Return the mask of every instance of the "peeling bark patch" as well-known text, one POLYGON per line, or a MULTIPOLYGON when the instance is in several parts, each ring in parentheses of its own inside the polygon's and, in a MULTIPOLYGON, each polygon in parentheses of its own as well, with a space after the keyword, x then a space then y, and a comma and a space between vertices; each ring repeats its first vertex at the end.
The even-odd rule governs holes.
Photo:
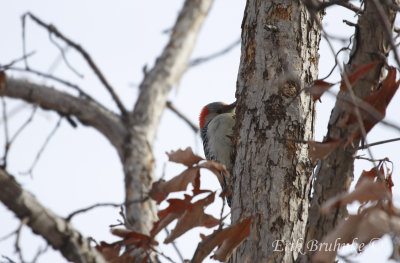
POLYGON ((247 75, 247 79, 251 79, 253 76, 255 69, 255 58, 256 54, 255 45, 256 45, 255 40, 255 29, 256 28, 252 27, 245 26, 245 30, 244 28, 246 42, 248 42, 245 54, 244 60, 245 68, 243 72, 247 75))
POLYGON ((265 101, 266 115, 268 121, 268 125, 270 126, 274 124, 277 121, 284 119, 286 115, 285 109, 282 105, 284 105, 283 100, 280 96, 276 95, 271 95, 267 101, 265 101))
POLYGON ((278 3, 271 13, 271 15, 270 19, 273 20, 275 19, 280 20, 284 20, 289 21, 291 20, 292 6, 284 7, 283 5, 279 4, 278 3))

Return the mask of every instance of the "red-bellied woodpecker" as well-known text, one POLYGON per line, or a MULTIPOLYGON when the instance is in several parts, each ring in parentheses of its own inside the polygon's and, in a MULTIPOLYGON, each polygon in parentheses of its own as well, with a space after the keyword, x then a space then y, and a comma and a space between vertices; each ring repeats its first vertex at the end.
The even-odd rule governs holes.
MULTIPOLYGON (((205 155, 207 159, 219 162, 225 166, 227 170, 231 173, 232 169, 232 154, 233 144, 232 139, 235 122, 234 116, 235 112, 236 102, 229 104, 225 104, 221 102, 214 102, 205 106, 202 110, 200 116, 200 120, 201 138, 202 138, 205 155)), ((223 181, 222 187, 225 191, 228 183, 226 176, 222 173, 223 181)), ((228 195, 227 200, 229 207, 231 204, 231 199, 228 195)))

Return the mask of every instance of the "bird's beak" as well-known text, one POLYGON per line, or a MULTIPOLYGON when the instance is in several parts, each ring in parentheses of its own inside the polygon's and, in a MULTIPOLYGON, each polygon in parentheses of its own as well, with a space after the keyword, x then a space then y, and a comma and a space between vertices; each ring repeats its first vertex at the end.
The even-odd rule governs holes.
POLYGON ((231 104, 226 106, 226 112, 230 112, 235 109, 237 101, 236 101, 231 104))

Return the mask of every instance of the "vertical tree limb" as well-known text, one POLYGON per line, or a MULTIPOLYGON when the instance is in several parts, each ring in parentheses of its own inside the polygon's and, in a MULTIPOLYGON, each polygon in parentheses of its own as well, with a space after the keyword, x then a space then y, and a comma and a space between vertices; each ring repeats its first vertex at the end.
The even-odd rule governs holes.
MULTIPOLYGON (((354 141, 355 148, 349 146, 346 150, 340 146, 324 160, 321 169, 316 178, 314 185, 314 192, 309 211, 310 216, 307 225, 308 232, 305 240, 321 240, 324 235, 334 228, 339 219, 343 218, 347 213, 346 207, 340 208, 337 212, 322 216, 319 211, 322 203, 341 192, 347 192, 353 179, 354 155, 358 148, 359 141, 354 141)), ((381 23, 379 15, 371 1, 364 1, 365 9, 363 13, 359 18, 356 30, 356 41, 352 48, 350 60, 346 66, 346 70, 348 74, 352 72, 357 65, 367 64, 387 57, 390 50, 390 44, 391 40, 387 37, 385 26, 381 23)), ((340 127, 340 123, 347 118, 349 111, 348 104, 342 100, 338 99, 330 117, 328 128, 327 138, 346 138, 346 130, 340 127)), ((357 81, 353 87, 355 95, 362 99, 368 96, 376 89, 380 79, 383 66, 379 66, 369 72, 367 76, 357 81)), ((391 10, 392 0, 386 0, 380 1, 384 10, 385 14, 393 27, 396 11, 391 10)), ((310 258, 309 256, 302 262, 309 262, 310 258)), ((337 96, 342 96, 342 92, 337 96)))
MULTIPOLYGON (((187 68, 189 58, 194 46, 201 26, 214 0, 186 0, 172 31, 169 42, 156 62, 155 66, 150 70, 143 81, 140 85, 140 93, 132 114, 129 116, 128 123, 130 134, 126 140, 125 148, 125 152, 123 160, 125 176, 126 198, 127 204, 131 200, 136 200, 141 198, 146 194, 155 178, 154 171, 154 160, 152 154, 152 147, 161 116, 166 106, 167 96, 173 85, 178 82, 181 76, 187 68)), ((151 200, 142 204, 131 204, 127 205, 127 218, 131 228, 142 233, 148 233, 156 216, 156 211, 154 203, 151 200)))

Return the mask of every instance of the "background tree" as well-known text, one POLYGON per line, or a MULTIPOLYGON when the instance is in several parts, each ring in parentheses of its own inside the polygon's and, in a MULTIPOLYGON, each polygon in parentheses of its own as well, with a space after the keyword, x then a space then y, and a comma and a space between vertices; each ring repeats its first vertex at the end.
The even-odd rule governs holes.
MULTIPOLYGON (((320 240, 329 233, 347 213, 345 207, 340 208, 340 213, 331 213, 326 216, 320 216, 320 206, 329 199, 344 191, 348 191, 353 177, 353 164, 359 141, 353 141, 354 146, 344 147, 349 137, 353 137, 351 127, 343 125, 354 110, 350 109, 349 103, 342 100, 340 96, 351 93, 363 99, 375 91, 382 75, 384 62, 389 54, 393 24, 396 12, 392 7, 395 3, 391 1, 380 2, 367 0, 359 11, 358 24, 353 24, 356 30, 351 54, 343 78, 355 71, 356 67, 378 61, 382 62, 356 84, 345 82, 349 87, 339 93, 336 105, 331 116, 325 141, 342 139, 343 143, 339 146, 324 160, 320 157, 321 164, 313 186, 312 202, 309 204, 312 169, 307 152, 308 145, 300 142, 313 140, 315 117, 314 103, 311 94, 303 91, 312 86, 317 76, 318 49, 321 29, 320 12, 327 5, 306 1, 300 3, 289 1, 266 2, 262 1, 248 1, 242 26, 242 52, 237 91, 238 103, 237 151, 234 177, 233 220, 239 220, 242 216, 256 215, 252 237, 243 244, 235 255, 234 262, 257 261, 292 262, 297 259, 299 250, 290 248, 290 244, 295 244, 307 234, 308 241, 320 240), (278 252, 273 244, 277 240, 283 240, 288 243, 283 251, 278 252), (311 216, 307 215, 310 208, 311 216)), ((309 256, 305 262, 311 261, 309 256)))
MULTIPOLYGON (((319 206, 342 189, 348 190, 349 180, 352 176, 353 154, 339 147, 323 162, 315 176, 316 180, 310 211, 313 215, 306 226, 311 177, 313 166, 307 155, 310 148, 306 141, 311 140, 315 121, 314 103, 310 94, 306 92, 317 78, 318 46, 320 30, 319 11, 337 2, 318 4, 314 3, 247 1, 242 27, 242 54, 239 72, 237 96, 239 100, 238 114, 236 166, 233 179, 234 185, 233 221, 237 222, 249 215, 253 216, 252 233, 233 259, 238 262, 268 260, 291 262, 298 259, 298 250, 275 253, 271 245, 274 240, 283 239, 289 242, 304 238, 321 240, 332 228, 341 217, 319 216, 319 206), (336 155, 343 158, 340 162, 347 173, 339 173, 342 179, 338 180, 337 161, 336 155), (327 177, 324 169, 337 174, 327 177), (325 181, 335 183, 335 188, 325 181)), ((64 44, 71 50, 76 49, 76 54, 81 55, 104 87, 108 97, 107 103, 97 102, 99 89, 90 93, 86 87, 69 85, 75 92, 61 91, 57 82, 57 89, 49 89, 49 85, 29 83, 10 77, 10 67, 18 70, 14 64, 3 65, 7 75, 2 75, 0 94, 10 97, 21 98, 40 107, 57 111, 61 117, 55 127, 55 131, 63 118, 74 127, 79 122, 94 127, 108 139, 116 150, 124 171, 127 207, 127 226, 141 232, 148 233, 155 214, 154 205, 145 198, 154 177, 153 143, 160 118, 165 106, 168 92, 186 68, 196 32, 211 3, 207 1, 186 1, 174 27, 170 32, 170 41, 151 70, 143 68, 144 79, 137 93, 135 110, 130 111, 132 89, 126 94, 107 82, 108 71, 103 75, 88 53, 70 38, 66 38, 62 27, 54 27, 39 16, 26 15, 23 23, 25 30, 25 44, 29 47, 28 28, 34 25, 50 36, 51 41, 62 48, 64 44)), ((81 237, 66 221, 50 212, 44 213, 49 216, 39 225, 29 219, 45 209, 32 197, 26 193, 7 171, 13 171, 17 176, 20 152, 16 157, 12 157, 12 150, 17 141, 10 134, 19 134, 20 130, 14 128, 15 133, 8 132, 8 121, 10 114, 6 106, 13 103, 7 99, 2 104, 6 155, 10 148, 10 158, 4 158, 1 182, 3 189, 1 200, 21 219, 15 244, 17 248, 21 230, 26 223, 55 247, 61 246, 65 257, 79 262, 85 257, 90 261, 102 261, 86 242, 80 243, 81 237), (66 231, 53 231, 47 236, 52 225, 65 225, 66 231), (69 245, 61 245, 53 236, 69 245), (21 199, 9 197, 27 196, 21 199)), ((349 75, 359 66, 387 56, 390 49, 390 42, 386 36, 394 20, 394 3, 385 2, 382 9, 377 1, 369 1, 364 12, 360 17, 357 32, 347 71, 349 75)), ((372 91, 376 89, 383 63, 358 80, 354 85, 354 92, 362 98, 369 96, 358 94, 358 89, 372 91)), ((22 70, 34 72, 31 66, 35 58, 25 46, 25 54, 30 56, 22 70)), ((31 122, 35 111, 27 113, 28 119, 15 127, 25 128, 31 122)), ((327 138, 334 138, 335 121, 331 121, 327 138)), ((220 100, 231 102, 233 93, 223 92, 220 100)), ((210 95, 204 104, 218 99, 215 92, 202 92, 210 95)), ((337 116, 338 110, 344 110, 339 99, 332 117, 337 116)), ((356 12, 357 8, 344 1, 339 3, 356 12)), ((70 63, 70 54, 65 64, 67 68, 76 63, 70 63)), ((69 74, 81 74, 73 66, 69 74)), ((187 102, 187 108, 193 108, 194 99, 187 102)), ((193 65, 205 60, 200 59, 188 64, 193 65)), ((196 119, 198 108, 190 119, 196 119)), ((180 148, 174 146, 164 150, 180 148)), ((24 254, 19 253, 21 262, 24 254)))

